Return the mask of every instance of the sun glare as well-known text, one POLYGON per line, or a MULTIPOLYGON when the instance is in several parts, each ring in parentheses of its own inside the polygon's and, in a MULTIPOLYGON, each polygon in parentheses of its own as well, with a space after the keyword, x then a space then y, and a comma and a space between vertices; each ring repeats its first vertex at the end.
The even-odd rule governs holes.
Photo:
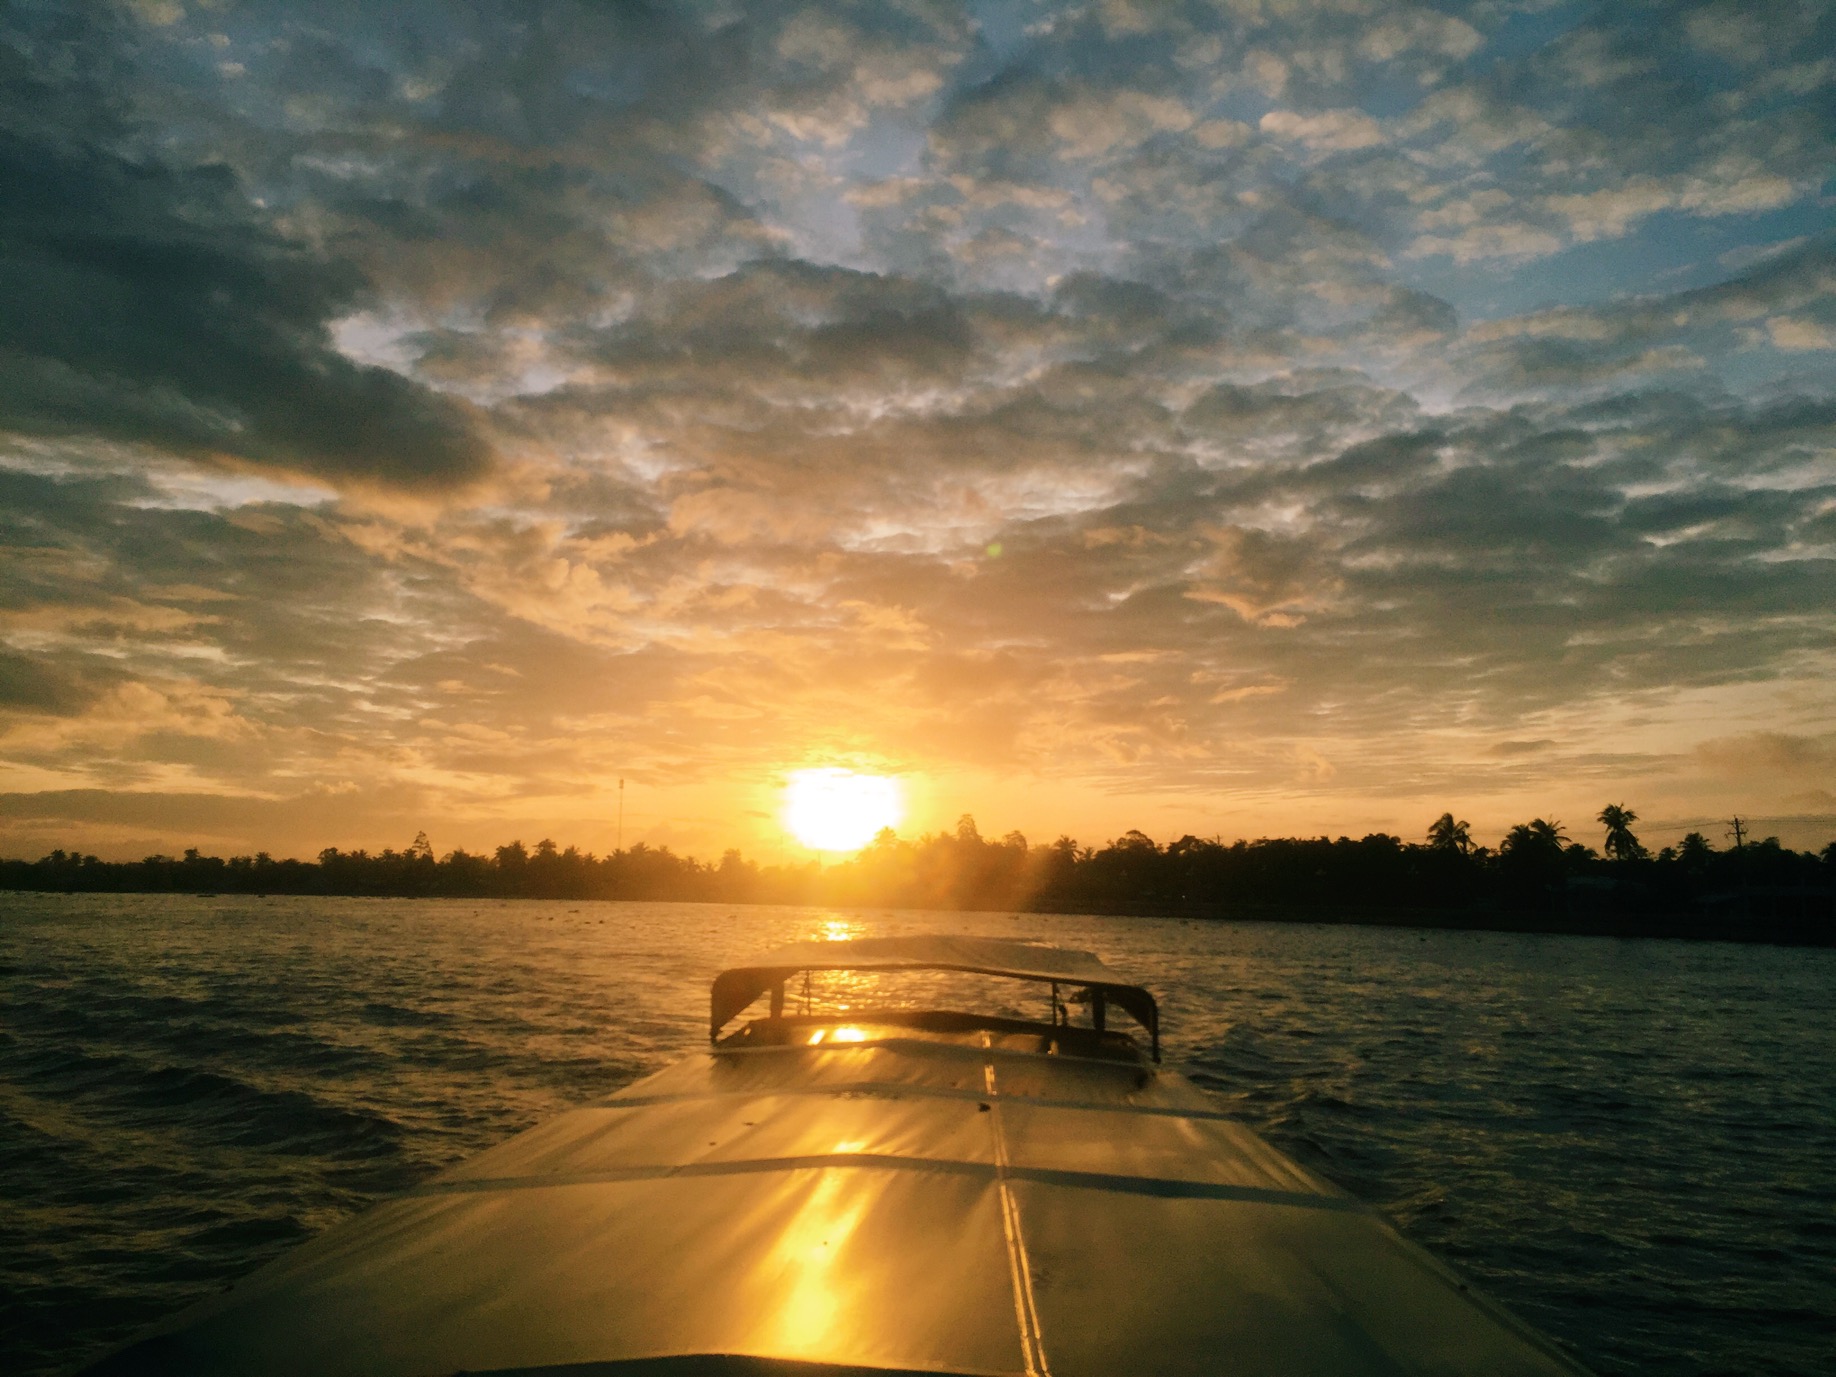
POLYGON ((785 792, 784 821, 790 832, 807 848, 825 851, 854 851, 866 845, 883 828, 897 825, 903 812, 898 782, 891 777, 861 774, 845 769, 830 767, 799 770, 789 774, 785 792))

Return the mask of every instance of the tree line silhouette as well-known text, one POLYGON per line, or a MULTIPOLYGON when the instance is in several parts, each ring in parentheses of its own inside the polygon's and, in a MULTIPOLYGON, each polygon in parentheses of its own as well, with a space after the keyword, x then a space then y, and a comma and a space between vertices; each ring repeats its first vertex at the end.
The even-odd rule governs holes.
POLYGON ((1382 832, 1360 837, 1223 840, 1185 836, 1164 846, 1133 829, 1098 849, 1065 836, 1039 847, 1017 832, 989 840, 966 814, 953 831, 907 840, 886 829, 868 847, 840 863, 762 866, 731 849, 713 864, 641 843, 602 857, 544 839, 531 850, 518 840, 486 854, 457 849, 438 858, 424 832, 404 850, 323 850, 315 863, 270 857, 154 856, 135 862, 112 862, 58 850, 35 862, 0 860, 0 888, 40 891, 706 901, 736 903, 818 903, 857 907, 1040 911, 1427 923, 1434 926, 1532 927, 1836 941, 1836 841, 1816 854, 1791 851, 1771 837, 1750 842, 1739 818, 1728 831, 1734 845, 1718 848, 1698 831, 1652 856, 1632 830, 1638 814, 1611 804, 1598 815, 1604 829, 1600 851, 1572 839, 1560 822, 1539 818, 1511 827, 1495 850, 1473 842, 1470 824, 1443 813, 1416 844, 1382 832))

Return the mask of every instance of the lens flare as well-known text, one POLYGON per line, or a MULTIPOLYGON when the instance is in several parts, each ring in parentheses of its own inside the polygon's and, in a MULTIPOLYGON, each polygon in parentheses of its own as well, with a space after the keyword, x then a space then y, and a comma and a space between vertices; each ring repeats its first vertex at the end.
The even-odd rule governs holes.
POLYGON ((794 771, 787 777, 783 815, 786 828, 804 845, 815 850, 845 852, 863 848, 882 828, 896 826, 903 812, 898 781, 893 778, 828 767, 794 771))

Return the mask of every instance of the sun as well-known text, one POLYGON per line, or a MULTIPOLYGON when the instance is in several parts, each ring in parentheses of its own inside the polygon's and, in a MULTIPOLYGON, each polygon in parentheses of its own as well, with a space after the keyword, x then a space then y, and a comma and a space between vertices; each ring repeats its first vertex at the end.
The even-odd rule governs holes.
POLYGON ((898 781, 891 777, 859 773, 846 769, 826 767, 795 770, 788 775, 785 791, 783 816, 786 827, 805 846, 818 851, 854 851, 866 845, 881 829, 898 825, 904 811, 898 781))

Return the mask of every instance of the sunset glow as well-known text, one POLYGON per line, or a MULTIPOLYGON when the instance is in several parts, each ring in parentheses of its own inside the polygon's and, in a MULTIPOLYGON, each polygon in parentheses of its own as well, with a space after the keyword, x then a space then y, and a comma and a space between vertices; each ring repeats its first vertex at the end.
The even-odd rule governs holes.
POLYGON ((892 778, 830 767, 799 770, 789 775, 784 796, 784 826, 805 846, 819 851, 848 852, 866 845, 882 828, 896 827, 904 812, 898 782, 892 778))
MULTIPOLYGON (((0 854, 315 854, 326 846, 489 851, 509 841, 761 858, 782 845, 785 762, 892 762, 909 785, 901 833, 953 832, 964 813, 995 838, 1421 834, 1450 808, 1489 846, 1528 817, 1584 818, 1623 798, 1658 846, 1742 814, 1789 845, 1824 845, 1836 819, 1836 606, 1831 599, 1836 302, 1829 20, 1802 8, 1533 5, 651 5, 239 3, 12 6, 0 23, 16 104, 0 111, 17 181, 0 266, 20 307, 0 314, 0 854)), ((798 807, 792 834, 826 851, 859 846, 898 804, 863 783, 849 801, 798 807)))

